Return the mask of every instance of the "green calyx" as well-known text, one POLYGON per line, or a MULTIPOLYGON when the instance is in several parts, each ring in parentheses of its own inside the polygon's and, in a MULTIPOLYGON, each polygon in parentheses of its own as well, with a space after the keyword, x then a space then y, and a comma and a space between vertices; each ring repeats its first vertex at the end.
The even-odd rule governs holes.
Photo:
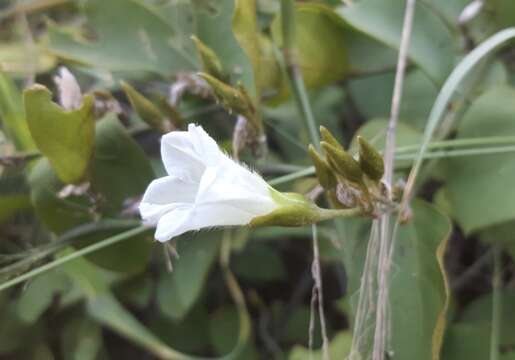
POLYGON ((384 161, 380 153, 369 143, 362 137, 358 135, 359 153, 359 164, 362 170, 371 180, 378 181, 381 179, 384 173, 384 161))
POLYGON ((294 227, 307 225, 338 217, 342 217, 357 216, 361 214, 361 209, 341 209, 337 210, 320 208, 315 204, 307 199, 303 195, 296 193, 282 193, 270 187, 270 193, 274 201, 278 204, 278 208, 270 213, 253 219, 249 224, 251 227, 264 226, 279 226, 294 227))

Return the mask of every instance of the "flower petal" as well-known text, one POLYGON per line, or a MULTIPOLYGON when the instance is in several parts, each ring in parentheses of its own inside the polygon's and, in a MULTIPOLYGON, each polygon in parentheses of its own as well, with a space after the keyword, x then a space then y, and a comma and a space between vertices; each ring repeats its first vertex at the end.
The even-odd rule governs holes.
POLYGON ((275 209, 277 205, 271 197, 266 182, 256 174, 251 173, 234 162, 233 164, 249 173, 239 174, 235 168, 229 169, 226 167, 208 167, 202 177, 197 196, 195 202, 197 206, 212 204, 224 204, 231 207, 235 207, 254 216, 261 216, 267 214, 275 209))
POLYGON ((167 213, 162 216, 157 224, 156 232, 154 236, 157 241, 164 242, 169 240, 172 238, 182 234, 190 230, 194 230, 189 226, 188 221, 191 217, 191 207, 179 207, 167 213))
POLYGON ((200 177, 206 166, 216 166, 223 154, 214 140, 203 130, 201 126, 190 124, 187 132, 183 131, 174 131, 163 136, 161 142, 161 154, 164 165, 168 174, 185 177, 199 181, 200 177))
POLYGON ((181 178, 173 176, 164 176, 166 177, 158 178, 150 183, 142 199, 143 202, 158 204, 166 204, 174 202, 185 203, 190 203, 194 202, 199 187, 199 183, 187 181, 181 178))
POLYGON ((171 211, 162 216, 157 225, 155 236, 156 240, 162 242, 167 241, 186 232, 222 226, 246 225, 256 216, 238 207, 227 204, 218 204, 206 204, 198 205, 192 208, 190 207, 178 208, 171 211))
POLYGON ((196 152, 191 137, 191 133, 180 131, 174 131, 163 136, 161 140, 161 155, 163 163, 168 174, 171 175, 184 178, 193 181, 199 181, 200 178, 205 167, 201 159, 196 152))
POLYGON ((209 136, 201 126, 197 126, 193 124, 189 124, 188 131, 192 136, 196 153, 206 166, 217 166, 223 154, 219 147, 213 138, 209 136))
POLYGON ((142 218, 148 223, 152 224, 157 222, 162 215, 182 204, 189 203, 193 203, 198 189, 198 184, 185 181, 183 179, 172 176, 162 177, 151 182, 146 191, 141 201, 139 208, 142 218))

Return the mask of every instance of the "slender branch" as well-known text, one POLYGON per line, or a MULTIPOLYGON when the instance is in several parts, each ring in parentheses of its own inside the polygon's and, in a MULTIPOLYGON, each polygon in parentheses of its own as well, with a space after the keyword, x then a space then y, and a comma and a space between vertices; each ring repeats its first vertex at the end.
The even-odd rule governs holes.
MULTIPOLYGON (((316 298, 318 305, 318 312, 320 321, 321 329, 321 333, 323 341, 323 359, 329 359, 329 342, 326 329, 326 323, 323 305, 323 289, 320 265, 320 260, 318 238, 318 234, 317 227, 314 223, 312 226, 313 248, 313 252, 312 275, 315 282, 313 289, 313 293, 316 293, 316 296, 312 296, 314 300, 316 298)), ((312 333, 310 331, 310 338, 312 337, 312 333)), ((312 338, 310 342, 312 344, 312 338)))
POLYGON ((387 130, 384 158, 385 164, 385 171, 384 180, 390 188, 391 186, 393 175, 393 163, 396 139, 396 129, 400 111, 400 107, 403 90, 403 85, 407 61, 407 57, 412 29, 416 0, 408 0, 406 5, 403 28, 401 38, 398 60, 393 92, 390 118, 387 130))
POLYGON ((0 291, 1 291, 18 284, 35 276, 41 274, 57 267, 67 262, 94 252, 124 240, 126 240, 149 230, 148 226, 140 226, 127 231, 108 238, 104 240, 83 248, 67 255, 66 255, 26 273, 4 283, 0 284, 0 291))
POLYGON ((0 275, 7 275, 11 273, 22 271, 43 259, 59 251, 79 238, 96 232, 110 230, 124 230, 139 225, 140 221, 130 220, 104 220, 99 222, 83 224, 76 227, 64 233, 57 239, 48 244, 30 249, 26 251, 19 253, 4 256, 13 260, 18 260, 4 267, 0 268, 0 275))

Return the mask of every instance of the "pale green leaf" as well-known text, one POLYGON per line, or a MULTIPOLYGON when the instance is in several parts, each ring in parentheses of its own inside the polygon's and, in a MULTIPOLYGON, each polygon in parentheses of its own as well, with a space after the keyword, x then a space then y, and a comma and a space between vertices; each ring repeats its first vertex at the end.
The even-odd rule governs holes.
MULTIPOLYGON (((454 40, 447 26, 438 15, 429 8, 417 3, 411 36, 411 42, 408 55, 420 68, 426 72, 435 83, 441 84, 450 72, 455 59, 454 40)), ((405 1, 401 0, 384 1, 380 0, 363 0, 358 2, 354 2, 350 5, 339 8, 338 13, 346 22, 358 30, 395 49, 399 49, 404 13, 405 1)))
POLYGON ((93 151, 95 128, 93 106, 93 97, 89 96, 84 97, 82 106, 76 110, 67 111, 52 101, 52 95, 48 89, 41 85, 35 85, 24 92, 25 111, 31 135, 40 151, 47 157, 54 168, 59 178, 65 183, 76 183, 85 180, 93 151))

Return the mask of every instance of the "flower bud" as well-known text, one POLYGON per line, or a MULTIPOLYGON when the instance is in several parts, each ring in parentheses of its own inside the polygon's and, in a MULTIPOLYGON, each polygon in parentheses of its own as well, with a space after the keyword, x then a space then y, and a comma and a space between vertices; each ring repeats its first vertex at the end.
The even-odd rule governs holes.
POLYGON ((320 132, 322 140, 336 148, 342 150, 344 150, 342 146, 338 141, 331 133, 328 129, 323 126, 320 126, 320 132))
POLYGON ((166 118, 165 116, 156 105, 155 105, 148 99, 129 84, 121 80, 121 86, 126 95, 130 102, 132 107, 143 121, 153 128, 158 130, 163 133, 168 131, 166 124, 166 118))
POLYGON ((364 173, 372 180, 379 181, 382 177, 384 173, 384 162, 383 158, 379 152, 361 136, 358 136, 359 152, 359 164, 364 173))
POLYGON ((337 182, 335 177, 330 168, 327 162, 316 150, 311 143, 308 148, 308 153, 310 156, 315 167, 317 177, 320 184, 325 190, 330 190, 335 188, 337 182))
POLYGON ((220 60, 214 51, 210 48, 194 35, 191 38, 195 45, 201 61, 202 63, 203 70, 207 73, 220 80, 223 80, 227 78, 223 70, 220 60))
POLYGON ((363 182, 362 176, 363 174, 359 164, 353 157, 342 148, 338 148, 325 141, 321 141, 321 145, 326 153, 329 164, 334 172, 341 176, 345 179, 358 184, 362 184, 363 182))
POLYGON ((212 89, 215 96, 229 112, 234 112, 242 115, 252 123, 254 123, 254 119, 256 115, 256 110, 254 104, 244 89, 243 92, 241 86, 237 89, 229 85, 206 73, 199 73, 198 75, 208 83, 212 89))

